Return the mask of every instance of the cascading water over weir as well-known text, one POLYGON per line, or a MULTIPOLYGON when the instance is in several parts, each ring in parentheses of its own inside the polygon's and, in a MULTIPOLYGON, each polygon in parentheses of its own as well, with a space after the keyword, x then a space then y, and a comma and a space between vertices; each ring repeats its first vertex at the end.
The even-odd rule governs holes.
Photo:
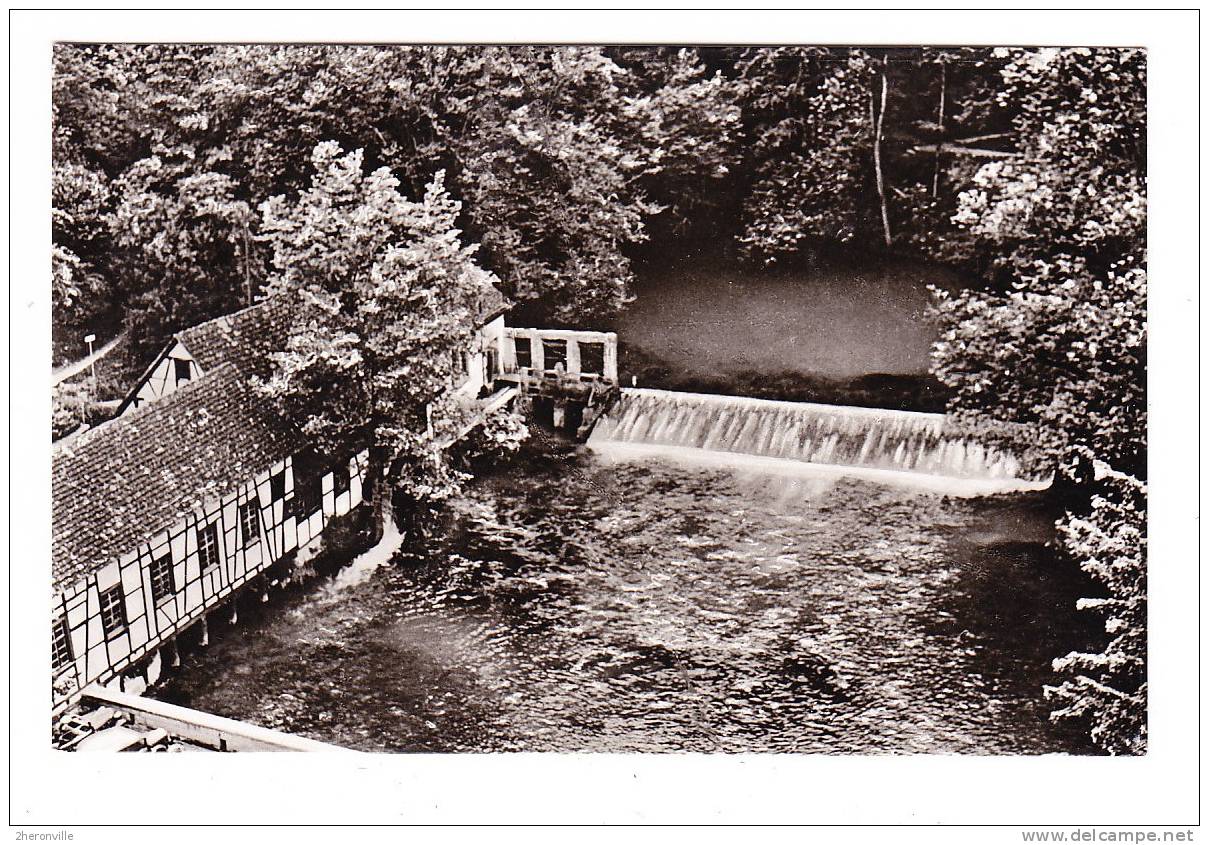
POLYGON ((961 438, 945 436, 945 415, 925 413, 768 400, 627 387, 606 415, 599 420, 588 442, 595 451, 623 460, 662 456, 701 464, 740 466, 783 475, 847 475, 959 495, 975 495, 1045 489, 1051 480, 1024 477, 1016 457, 961 438))

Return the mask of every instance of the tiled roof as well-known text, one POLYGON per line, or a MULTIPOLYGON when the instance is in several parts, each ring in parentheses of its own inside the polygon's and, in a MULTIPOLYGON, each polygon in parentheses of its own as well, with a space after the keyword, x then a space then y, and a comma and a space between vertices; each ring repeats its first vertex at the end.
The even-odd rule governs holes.
POLYGON ((61 589, 134 549, 157 532, 170 528, 202 504, 224 495, 304 446, 301 435, 278 422, 266 403, 254 395, 247 372, 228 362, 168 395, 64 442, 52 455, 52 578, 56 589, 61 589))
POLYGON ((227 362, 236 363, 246 370, 257 372, 268 366, 268 353, 285 349, 290 329, 298 309, 290 306, 285 297, 277 296, 231 314, 219 317, 177 333, 175 338, 182 343, 204 373, 227 362))
MULTIPOLYGON (((202 369, 202 377, 165 396, 140 406, 96 428, 61 443, 52 457, 52 579, 59 590, 131 551, 151 536, 172 526, 207 501, 223 495, 306 445, 302 435, 282 424, 265 401, 254 396, 250 376, 268 374, 270 352, 284 349, 300 307, 275 297, 229 315, 211 320, 175 335, 202 369)), ((488 283, 476 306, 480 325, 508 308, 507 299, 488 283)))

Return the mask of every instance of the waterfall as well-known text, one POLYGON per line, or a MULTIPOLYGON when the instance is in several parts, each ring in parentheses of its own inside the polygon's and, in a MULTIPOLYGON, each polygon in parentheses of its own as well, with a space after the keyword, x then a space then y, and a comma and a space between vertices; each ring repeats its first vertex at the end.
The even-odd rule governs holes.
POLYGON ((1050 481, 1025 477, 1015 456, 960 438, 945 436, 945 415, 925 413, 626 388, 612 409, 598 422, 588 443, 599 451, 628 452, 636 456, 664 453, 685 456, 691 449, 714 454, 714 458, 688 454, 693 459, 717 463, 717 453, 758 458, 765 469, 770 459, 843 470, 842 474, 886 478, 969 494, 1045 488, 1050 481), (945 479, 959 483, 947 485, 931 483, 923 479, 945 479), (629 449, 609 449, 613 444, 625 444, 629 449))

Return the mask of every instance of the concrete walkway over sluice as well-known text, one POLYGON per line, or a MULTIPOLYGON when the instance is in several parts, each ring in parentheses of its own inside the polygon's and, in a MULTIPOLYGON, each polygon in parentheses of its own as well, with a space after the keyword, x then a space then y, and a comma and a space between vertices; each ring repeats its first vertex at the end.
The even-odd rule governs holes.
POLYGON ((352 752, 341 747, 160 701, 91 685, 81 692, 81 704, 98 706, 93 712, 106 711, 96 722, 99 729, 81 738, 76 750, 116 751, 141 750, 167 738, 201 749, 229 752, 243 751, 352 752), (111 726, 101 724, 117 715, 123 723, 111 726))

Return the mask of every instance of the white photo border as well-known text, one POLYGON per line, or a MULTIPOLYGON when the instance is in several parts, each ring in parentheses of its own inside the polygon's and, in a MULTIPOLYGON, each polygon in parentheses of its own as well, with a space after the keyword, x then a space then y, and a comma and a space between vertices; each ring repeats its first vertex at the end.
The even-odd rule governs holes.
MULTIPOLYGON (((9 648, 10 824, 40 830, 95 824, 742 823, 1075 826, 1193 825, 1199 823, 1199 570, 1197 458, 1199 454, 1199 11, 1188 11, 693 11, 484 11, 480 12, 146 11, 10 11, 9 126, 10 340, 6 351, 9 383, 9 648), (55 41, 296 41, 608 43, 1013 44, 1145 46, 1149 61, 1150 473, 1150 752, 1141 758, 743 755, 349 755, 70 755, 50 751, 47 616, 50 534, 49 390, 50 102, 51 44, 55 41)), ((893 832, 893 839, 936 841, 954 831, 920 828, 893 832)), ((117 828, 77 836, 79 842, 120 837, 117 828)), ((151 835, 150 829, 121 832, 123 842, 151 835)))

